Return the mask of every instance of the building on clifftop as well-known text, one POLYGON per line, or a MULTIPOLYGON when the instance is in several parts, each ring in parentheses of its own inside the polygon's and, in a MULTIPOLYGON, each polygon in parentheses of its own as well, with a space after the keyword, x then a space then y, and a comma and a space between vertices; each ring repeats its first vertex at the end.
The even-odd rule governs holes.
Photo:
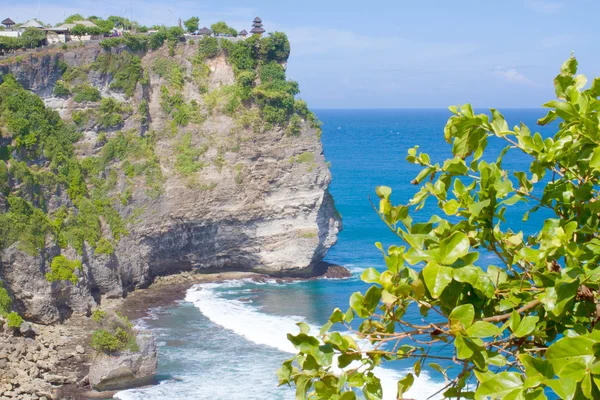
POLYGON ((238 35, 239 36, 243 38, 246 38, 248 34, 249 33, 245 30, 243 30, 239 32, 238 35))
POLYGON ((2 23, 6 28, 7 29, 12 30, 12 28, 15 24, 16 23, 9 18, 7 18, 3 20, 2 23))
POLYGON ((256 17, 253 22, 253 29, 249 32, 252 34, 256 34, 260 36, 264 33, 265 33, 265 29, 263 29, 263 27, 262 20, 258 17, 256 17))
POLYGON ((204 27, 198 31, 198 34, 204 36, 208 36, 212 35, 213 31, 207 28, 208 27, 204 27))

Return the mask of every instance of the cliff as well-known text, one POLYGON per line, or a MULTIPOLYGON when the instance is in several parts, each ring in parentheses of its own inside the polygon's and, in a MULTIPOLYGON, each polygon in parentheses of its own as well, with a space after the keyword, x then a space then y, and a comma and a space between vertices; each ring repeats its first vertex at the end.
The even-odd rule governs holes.
POLYGON ((309 276, 335 242, 342 224, 327 189, 331 178, 323 154, 318 123, 302 101, 293 100, 294 83, 279 79, 287 57, 264 55, 258 42, 245 45, 218 44, 220 48, 206 50, 215 43, 180 43, 153 51, 133 51, 121 45, 106 50, 97 45, 50 51, 0 66, 0 75, 8 86, 10 73, 20 85, 40 97, 48 109, 56 110, 65 124, 61 131, 73 133, 72 151, 77 163, 62 161, 46 137, 34 146, 21 145, 28 136, 18 134, 6 115, 0 118, 0 163, 6 164, 5 190, 0 195, 0 213, 4 213, 5 238, 0 257, 0 278, 13 300, 13 308, 27 319, 50 324, 75 312, 87 312, 104 297, 119 297, 136 288, 148 285, 155 277, 195 269, 203 271, 253 271, 281 276, 309 276), (40 210, 48 221, 42 233, 31 233, 37 240, 15 233, 16 196, 26 200, 30 208, 27 222, 40 210), (248 69, 236 54, 250 48, 252 64, 248 69), (39 180, 31 184, 20 169, 24 161, 27 173, 39 180), (44 173, 59 177, 47 184, 44 173), (44 149, 31 156, 36 146, 44 149))

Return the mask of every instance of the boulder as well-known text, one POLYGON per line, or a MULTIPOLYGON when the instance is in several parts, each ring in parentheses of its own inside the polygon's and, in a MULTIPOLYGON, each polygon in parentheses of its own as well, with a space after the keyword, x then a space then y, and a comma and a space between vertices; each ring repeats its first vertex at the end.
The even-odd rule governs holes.
POLYGON ((21 335, 27 338, 33 338, 38 335, 38 333, 37 329, 33 327, 30 323, 26 322, 23 322, 19 328, 21 335))
POLYGON ((146 334, 138 333, 137 338, 137 343, 139 348, 138 352, 125 351, 117 354, 109 355, 102 353, 96 353, 94 357, 90 368, 88 377, 91 387, 97 391, 118 390, 128 389, 145 385, 152 383, 156 373, 158 361, 157 356, 157 349, 155 341, 151 334, 146 334))

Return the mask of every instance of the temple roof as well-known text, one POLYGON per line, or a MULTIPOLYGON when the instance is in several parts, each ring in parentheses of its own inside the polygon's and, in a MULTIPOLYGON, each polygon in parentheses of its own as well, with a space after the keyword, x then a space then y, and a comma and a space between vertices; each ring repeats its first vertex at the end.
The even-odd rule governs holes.
POLYGON ((239 35, 246 35, 249 33, 245 30, 243 30, 239 32, 239 35))
POLYGON ((201 35, 211 35, 213 33, 212 30, 211 30, 206 27, 204 27, 197 32, 201 35))
POLYGON ((255 22, 261 23, 262 21, 260 17, 256 17, 253 22, 257 23, 255 22))
POLYGON ((26 28, 30 27, 37 28, 43 28, 43 27, 39 22, 34 19, 32 19, 28 21, 20 26, 22 28, 26 28))
POLYGON ((3 23, 1 24, 6 25, 15 25, 15 22, 10 19, 11 18, 7 18, 1 22, 3 23))
POLYGON ((253 34, 261 34, 267 31, 261 27, 256 27, 249 31, 253 34))

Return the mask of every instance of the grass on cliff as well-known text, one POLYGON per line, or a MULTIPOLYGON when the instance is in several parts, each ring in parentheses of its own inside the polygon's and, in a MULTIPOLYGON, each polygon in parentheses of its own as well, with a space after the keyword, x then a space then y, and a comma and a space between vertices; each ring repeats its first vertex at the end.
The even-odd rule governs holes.
POLYGON ((118 53, 114 53, 110 52, 99 55, 96 61, 92 64, 92 68, 104 75, 109 75, 112 79, 110 86, 110 90, 121 91, 128 97, 132 97, 138 82, 143 78, 143 72, 140 58, 125 51, 118 53))
POLYGON ((206 163, 199 160, 201 156, 205 154, 208 149, 208 145, 204 145, 199 147, 192 146, 192 140, 191 133, 186 133, 179 142, 176 148, 177 152, 175 165, 175 169, 182 175, 188 177, 199 171, 207 165, 206 163))
POLYGON ((93 332, 91 340, 91 347, 97 351, 106 354, 112 354, 127 351, 135 352, 139 351, 136 339, 136 333, 131 322, 126 317, 112 311, 107 312, 96 310, 91 317, 99 324, 99 328, 93 332))
MULTIPOLYGON (((295 96, 299 93, 298 83, 287 79, 282 63, 286 62, 290 53, 290 45, 286 35, 280 31, 263 38, 256 36, 240 41, 219 40, 215 38, 204 38, 198 42, 198 55, 192 62, 198 69, 206 59, 224 54, 233 67, 236 81, 232 90, 221 87, 207 94, 205 98, 209 114, 219 106, 226 114, 240 118, 244 117, 244 109, 248 109, 252 102, 259 106, 261 120, 268 125, 282 126, 290 136, 300 134, 304 120, 316 130, 319 137, 320 123, 314 114, 308 110, 305 102, 295 100, 295 96)), ((198 88, 204 89, 203 81, 199 78, 198 88)))
MULTIPOLYGON (((72 247, 81 254, 85 242, 94 247, 103 236, 102 221, 106 224, 112 237, 116 240, 127 233, 124 221, 114 207, 114 199, 108 196, 110 180, 99 178, 101 171, 89 169, 89 161, 79 159, 74 155, 73 144, 80 136, 72 126, 63 122, 57 112, 45 107, 40 98, 21 87, 11 75, 5 75, 0 86, 0 130, 3 137, 13 139, 0 145, 0 188, 7 207, 0 214, 0 251, 17 242, 20 249, 32 255, 37 255, 51 243, 56 243, 60 248, 72 247), (48 205, 51 198, 63 190, 70 199, 64 205, 50 212, 48 205)), ((56 274, 49 272, 52 279, 73 278, 69 275, 60 273, 61 265, 57 265, 56 274)))

